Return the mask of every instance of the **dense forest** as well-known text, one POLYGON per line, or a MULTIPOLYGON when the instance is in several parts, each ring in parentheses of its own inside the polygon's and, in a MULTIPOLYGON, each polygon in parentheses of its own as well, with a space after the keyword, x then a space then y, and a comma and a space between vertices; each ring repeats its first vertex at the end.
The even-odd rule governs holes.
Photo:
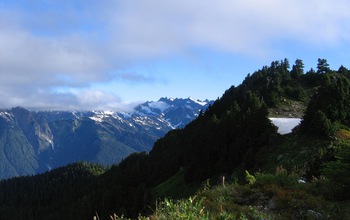
MULTIPOLYGON (((273 61, 270 66, 266 66, 247 76, 239 86, 232 86, 204 112, 184 128, 173 130, 157 141, 150 153, 138 153, 130 155, 119 164, 106 168, 99 165, 83 162, 77 163, 35 176, 14 178, 0 181, 0 219, 91 219, 95 216, 101 219, 108 219, 115 214, 114 219, 124 218, 116 216, 124 216, 135 218, 141 214, 156 219, 165 219, 156 213, 158 201, 165 198, 180 199, 195 195, 203 199, 199 199, 197 205, 204 206, 201 213, 208 218, 191 218, 196 219, 220 218, 225 219, 243 219, 247 218, 264 219, 288 219, 303 218, 310 213, 327 218, 346 216, 349 212, 350 162, 350 71, 342 66, 337 70, 331 70, 326 59, 318 59, 317 68, 304 71, 303 61, 298 58, 291 67, 288 58, 280 61, 273 61), (286 106, 298 106, 297 110, 289 108, 291 115, 304 108, 302 123, 287 135, 279 135, 275 126, 268 120, 269 115, 282 114, 286 106), (225 190, 236 188, 234 193, 230 191, 230 198, 235 195, 233 200, 222 199, 222 203, 217 202, 219 190, 215 185, 225 185, 224 178, 227 184, 225 190), (211 215, 209 211, 218 212, 221 215, 211 215), (261 211, 258 206, 267 206, 261 211), (298 181, 306 184, 298 186, 298 181), (221 204, 218 208, 213 204, 221 204), (208 212, 203 212, 205 206, 208 212)), ((179 204, 172 200, 165 199, 171 205, 179 204)))

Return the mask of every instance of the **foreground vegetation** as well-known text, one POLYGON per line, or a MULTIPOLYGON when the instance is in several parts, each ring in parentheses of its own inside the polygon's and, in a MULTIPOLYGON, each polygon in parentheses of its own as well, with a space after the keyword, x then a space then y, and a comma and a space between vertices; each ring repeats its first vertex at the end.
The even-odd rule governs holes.
POLYGON ((149 154, 141 153, 131 155, 119 164, 107 169, 91 164, 79 163, 37 176, 17 178, 0 182, 0 219, 29 219, 71 219, 120 219, 286 219, 345 219, 349 216, 350 156, 350 71, 343 67, 336 71, 329 69, 326 60, 319 58, 316 72, 312 69, 304 74, 302 60, 297 60, 291 69, 287 59, 282 61, 276 61, 247 77, 240 86, 232 87, 219 99, 196 119, 184 128, 171 131, 164 137, 158 140, 149 154), (289 135, 279 135, 276 129, 268 118, 269 113, 274 112, 279 115, 288 104, 298 103, 298 108, 290 107, 288 111, 291 116, 300 114, 299 109, 305 109, 305 114, 300 125, 289 135))
MULTIPOLYGON (((350 195, 348 189, 350 185, 350 130, 339 130, 336 134, 336 140, 332 141, 330 147, 335 149, 335 154, 337 159, 327 162, 322 165, 321 174, 318 178, 314 176, 309 180, 305 180, 305 170, 295 167, 288 170, 283 167, 284 161, 280 160, 277 164, 275 172, 256 172, 253 176, 246 171, 245 182, 232 181, 211 187, 209 179, 203 183, 201 189, 192 196, 185 199, 174 200, 166 198, 156 206, 154 213, 148 216, 139 216, 138 219, 233 219, 349 219, 350 213, 350 195)), ((296 150, 295 158, 301 164, 305 162, 304 156, 305 152, 298 151, 307 146, 307 144, 296 150)), ((114 214, 112 219, 128 219, 128 218, 114 214)))

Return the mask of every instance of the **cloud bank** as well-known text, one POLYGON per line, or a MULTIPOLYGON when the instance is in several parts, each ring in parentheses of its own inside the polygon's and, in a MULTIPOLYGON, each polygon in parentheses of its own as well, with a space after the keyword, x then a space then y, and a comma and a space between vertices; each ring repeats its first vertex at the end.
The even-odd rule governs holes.
POLYGON ((96 3, 92 1, 61 1, 49 2, 40 0, 30 5, 24 1, 0 3, 0 107, 7 108, 19 105, 24 107, 46 109, 57 109, 66 108, 79 110, 94 109, 122 109, 125 103, 119 96, 117 87, 114 91, 93 88, 95 84, 101 84, 117 80, 142 84, 166 81, 161 74, 150 77, 140 73, 128 72, 127 68, 139 62, 155 62, 159 59, 175 56, 187 57, 193 55, 195 50, 210 50, 255 58, 272 56, 276 51, 284 48, 276 48, 275 44, 282 45, 289 41, 316 47, 341 47, 350 40, 350 20, 350 1, 312 0, 308 1, 296 0, 279 1, 275 0, 262 1, 256 0, 204 0, 182 1, 142 0, 136 1, 124 0, 114 1, 108 0, 96 3))

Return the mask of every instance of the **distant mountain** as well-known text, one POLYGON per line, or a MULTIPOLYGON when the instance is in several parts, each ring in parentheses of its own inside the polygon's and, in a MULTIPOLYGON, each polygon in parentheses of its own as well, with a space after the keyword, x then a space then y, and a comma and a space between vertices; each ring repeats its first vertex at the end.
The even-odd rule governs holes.
POLYGON ((202 101, 190 99, 176 99, 162 98, 155 102, 146 102, 135 107, 133 112, 94 111, 82 112, 56 111, 30 111, 20 107, 0 111, 0 179, 24 175, 39 173, 77 161, 86 161, 108 165, 117 163, 130 154, 135 152, 150 151, 155 141, 166 134, 170 130, 183 127, 198 116, 199 112, 206 109, 213 102, 208 100, 202 101))
MULTIPOLYGON (((321 58, 316 72, 312 69, 304 74, 302 61, 298 59, 289 71, 289 60, 273 61, 270 67, 266 66, 248 75, 240 85, 231 87, 198 117, 183 128, 170 131, 162 138, 158 139, 149 153, 133 153, 118 164, 105 169, 101 166, 84 162, 76 163, 31 177, 23 177, 0 181, 0 219, 88 219, 94 218, 107 219, 115 214, 135 219, 144 214, 156 219, 238 219, 349 219, 350 182, 350 71, 344 67, 331 71, 321 58), (298 118, 303 107, 307 106, 299 125, 290 133, 290 129, 299 122, 298 118), (272 123, 274 119, 283 129, 279 131, 272 123), (173 202, 175 198, 189 197, 189 199, 173 202), (284 128, 289 128, 284 136, 284 128), (169 198, 162 202, 158 202, 163 198, 169 198)), ((174 126, 180 124, 168 115, 175 100, 161 99, 158 103, 149 102, 137 107, 134 113, 115 114, 111 112, 67 113, 68 119, 48 122, 48 127, 40 121, 49 121, 44 117, 35 117, 38 113, 17 109, 1 113, 1 162, 7 154, 18 160, 8 160, 10 165, 24 164, 26 168, 35 170, 42 165, 35 159, 42 156, 37 151, 58 152, 67 156, 98 155, 104 139, 117 136, 131 142, 137 137, 130 133, 122 133, 123 126, 157 131, 162 121, 168 122, 164 126, 174 126), (36 141, 41 140, 39 148, 31 148, 30 141, 36 141), (70 131, 61 135, 60 142, 55 139, 58 131, 70 131), (18 112, 22 112, 21 124, 16 120, 18 112), (111 125, 112 120, 128 122, 111 125), (13 143, 16 147, 9 148, 5 143, 13 143), (156 114, 157 122, 151 123, 156 114), (29 156, 21 160, 22 155, 29 156)), ((179 100, 186 105, 194 100, 179 100)), ((52 114, 59 119, 61 113, 52 114)), ((51 118, 48 113, 40 113, 51 118)), ((104 151, 106 159, 109 151, 104 151)))

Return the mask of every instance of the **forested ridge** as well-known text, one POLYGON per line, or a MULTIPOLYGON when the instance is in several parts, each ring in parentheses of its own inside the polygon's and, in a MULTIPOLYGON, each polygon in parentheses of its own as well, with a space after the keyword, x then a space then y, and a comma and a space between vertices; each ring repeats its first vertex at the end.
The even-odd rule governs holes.
POLYGON ((291 67, 287 58, 280 61, 273 61, 270 66, 266 66, 247 76, 239 86, 232 86, 204 112, 184 128, 173 130, 157 141, 149 154, 143 153, 132 154, 117 165, 107 168, 98 165, 80 162, 36 176, 14 178, 0 182, 0 219, 92 219, 94 215, 106 220, 113 214, 136 218, 140 213, 157 219, 156 200, 160 198, 185 198, 196 193, 205 196, 197 203, 208 209, 207 217, 211 217, 210 210, 218 212, 215 218, 224 214, 230 219, 253 216, 252 211, 259 216, 275 218, 288 214, 287 218, 298 218, 306 214, 311 210, 321 215, 330 217, 349 212, 342 204, 349 201, 349 194, 346 190, 350 182, 350 153, 350 71, 342 66, 337 70, 331 70, 326 59, 318 59, 316 70, 312 69, 305 71, 302 60, 297 59, 291 67), (268 118, 271 110, 296 103, 306 108, 301 125, 288 135, 279 135, 276 128, 268 118), (217 191, 208 191, 207 187, 222 183, 223 176, 228 183, 235 184, 235 195, 245 197, 243 202, 236 198, 215 208, 217 191), (292 201, 303 200, 303 196, 311 198, 302 204, 298 203, 293 207, 292 201), (249 209, 243 207, 258 207, 267 206, 265 211, 258 208, 249 209), (296 184, 300 179, 308 183, 302 186, 296 184), (317 201, 326 204, 322 209, 316 205, 317 201), (272 200, 276 203, 272 208, 268 205, 272 200), (327 208, 333 205, 338 209, 327 208), (301 187, 309 187, 308 191, 301 187))

